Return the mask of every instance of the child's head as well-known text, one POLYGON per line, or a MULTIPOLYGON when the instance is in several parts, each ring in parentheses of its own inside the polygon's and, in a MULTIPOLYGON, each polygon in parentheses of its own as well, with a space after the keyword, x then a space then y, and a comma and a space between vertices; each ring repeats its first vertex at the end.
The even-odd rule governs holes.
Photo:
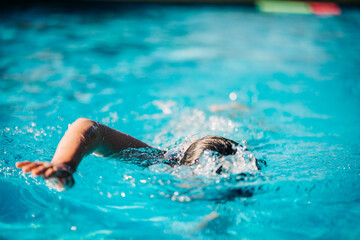
POLYGON ((188 149, 185 152, 183 157, 180 161, 180 164, 187 165, 192 165, 196 163, 201 156, 202 154, 205 150, 209 150, 217 152, 222 155, 233 155, 237 152, 236 147, 239 143, 236 142, 219 136, 207 136, 201 138, 190 145, 188 149))

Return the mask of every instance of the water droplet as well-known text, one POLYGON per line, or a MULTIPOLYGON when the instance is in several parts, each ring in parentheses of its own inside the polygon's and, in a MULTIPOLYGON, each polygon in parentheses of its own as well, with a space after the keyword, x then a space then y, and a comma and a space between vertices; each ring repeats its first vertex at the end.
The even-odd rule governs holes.
POLYGON ((242 142, 243 148, 242 146, 243 150, 245 150, 247 149, 247 141, 246 140, 242 140, 242 142))
POLYGON ((229 95, 230 100, 235 101, 237 98, 237 94, 235 92, 231 92, 229 95))
POLYGON ((126 175, 124 173, 123 178, 125 180, 132 179, 132 176, 126 175))

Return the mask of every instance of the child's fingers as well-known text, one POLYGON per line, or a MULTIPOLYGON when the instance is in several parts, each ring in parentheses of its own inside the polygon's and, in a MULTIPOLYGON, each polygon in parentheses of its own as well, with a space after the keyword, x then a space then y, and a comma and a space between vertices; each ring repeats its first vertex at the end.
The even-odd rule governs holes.
POLYGON ((30 163, 22 167, 23 172, 25 173, 30 172, 30 171, 40 165, 39 164, 38 162, 33 162, 31 163, 30 163))
POLYGON ((31 163, 33 163, 28 161, 24 161, 22 162, 16 162, 15 165, 17 168, 21 168, 26 165, 31 163))
POLYGON ((38 176, 44 173, 50 166, 43 164, 42 165, 35 167, 37 168, 32 169, 32 173, 34 176, 38 176))
POLYGON ((45 174, 43 174, 45 178, 48 178, 52 176, 55 172, 55 170, 51 167, 47 169, 44 173, 45 174))

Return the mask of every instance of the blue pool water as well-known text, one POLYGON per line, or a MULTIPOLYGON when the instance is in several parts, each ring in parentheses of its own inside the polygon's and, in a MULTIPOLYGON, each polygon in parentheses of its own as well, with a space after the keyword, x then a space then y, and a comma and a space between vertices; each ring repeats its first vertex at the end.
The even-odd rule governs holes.
POLYGON ((0 39, 0 239, 32 239, 36 238, 67 239, 322 239, 360 239, 360 204, 360 9, 343 8, 341 16, 329 17, 264 14, 251 7, 219 5, 178 6, 174 5, 108 5, 75 8, 37 5, 30 7, 9 7, 1 10, 0 39), (188 137, 195 139, 210 134, 223 136, 238 141, 247 140, 248 148, 257 158, 266 160, 268 166, 257 172, 241 159, 235 159, 229 173, 213 176, 209 157, 203 157, 201 166, 171 168, 160 163, 146 168, 117 160, 87 156, 75 174, 76 185, 70 191, 60 192, 48 188, 43 180, 22 174, 14 165, 16 161, 31 160, 50 161, 58 143, 68 126, 78 117, 91 118, 132 135, 154 146, 165 149, 188 137), (239 196, 238 191, 251 192, 239 196))

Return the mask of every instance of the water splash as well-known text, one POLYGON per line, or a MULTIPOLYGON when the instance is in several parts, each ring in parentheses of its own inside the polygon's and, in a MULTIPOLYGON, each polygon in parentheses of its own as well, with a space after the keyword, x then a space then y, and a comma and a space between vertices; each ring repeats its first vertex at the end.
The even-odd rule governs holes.
POLYGON ((259 170, 256 164, 256 160, 254 156, 251 152, 244 150, 242 146, 238 146, 240 147, 236 147, 237 151, 235 155, 220 156, 215 152, 210 151, 206 150, 199 159, 198 163, 194 169, 194 173, 198 175, 211 176, 217 176, 215 175, 220 174, 227 178, 231 174, 251 173, 255 173, 259 170))

